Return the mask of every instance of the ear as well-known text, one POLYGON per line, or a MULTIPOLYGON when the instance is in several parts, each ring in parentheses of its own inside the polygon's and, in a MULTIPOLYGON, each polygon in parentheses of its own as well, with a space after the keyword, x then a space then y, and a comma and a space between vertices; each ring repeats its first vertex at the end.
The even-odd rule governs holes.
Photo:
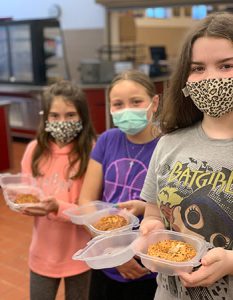
POLYGON ((152 99, 152 111, 155 113, 157 111, 159 104, 159 95, 155 95, 152 99))

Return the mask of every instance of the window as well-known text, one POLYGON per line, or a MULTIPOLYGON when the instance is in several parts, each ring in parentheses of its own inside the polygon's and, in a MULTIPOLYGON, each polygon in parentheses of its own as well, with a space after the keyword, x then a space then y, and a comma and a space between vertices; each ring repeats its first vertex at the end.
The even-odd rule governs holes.
POLYGON ((208 10, 207 5, 195 5, 193 6, 192 7, 192 18, 195 19, 201 19, 206 17, 207 15, 208 10))
POLYGON ((156 18, 165 19, 170 17, 171 13, 171 9, 169 8, 159 7, 155 7, 157 8, 150 8, 146 9, 146 17, 152 18, 156 18))

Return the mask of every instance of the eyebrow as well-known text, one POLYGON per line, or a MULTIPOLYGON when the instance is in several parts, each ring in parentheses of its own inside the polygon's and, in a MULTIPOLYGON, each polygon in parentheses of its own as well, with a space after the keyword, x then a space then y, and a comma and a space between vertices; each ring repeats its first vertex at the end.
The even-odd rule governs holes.
MULTIPOLYGON (((233 57, 228 57, 230 58, 226 58, 218 61, 218 63, 222 63, 226 62, 230 60, 233 60, 233 57)), ((199 62, 191 61, 191 64, 199 65, 203 65, 205 63, 199 62)))
POLYGON ((231 60, 233 60, 233 57, 228 57, 230 58, 225 58, 225 59, 218 61, 221 62, 225 62, 231 60))
MULTIPOLYGON (((78 114, 78 112, 74 111, 69 111, 65 113, 65 115, 70 114, 78 114)), ((53 114, 60 115, 60 114, 61 113, 57 112, 50 111, 49 114, 53 114)))

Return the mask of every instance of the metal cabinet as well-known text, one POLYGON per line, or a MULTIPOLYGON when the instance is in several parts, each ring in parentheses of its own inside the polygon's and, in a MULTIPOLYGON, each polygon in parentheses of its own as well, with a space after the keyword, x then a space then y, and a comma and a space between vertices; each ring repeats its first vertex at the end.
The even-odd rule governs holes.
POLYGON ((0 22, 0 83, 14 83, 40 85, 49 83, 54 77, 61 78, 67 78, 67 73, 63 48, 63 41, 59 23, 57 19, 37 19, 33 20, 11 21, 4 21, 0 22))

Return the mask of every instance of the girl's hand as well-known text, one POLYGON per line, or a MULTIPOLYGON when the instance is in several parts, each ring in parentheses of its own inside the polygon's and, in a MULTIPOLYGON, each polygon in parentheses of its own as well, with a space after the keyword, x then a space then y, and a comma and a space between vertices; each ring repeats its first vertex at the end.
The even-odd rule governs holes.
POLYGON ((149 273, 149 270, 139 264, 136 259, 132 258, 131 260, 126 263, 121 265, 117 267, 116 268, 123 278, 128 279, 137 279, 149 273))
POLYGON ((136 216, 143 215, 145 211, 146 202, 139 200, 127 200, 129 201, 117 203, 115 206, 115 207, 120 208, 125 208, 130 212, 136 216))
POLYGON ((33 216, 45 216, 52 212, 57 213, 59 206, 59 205, 56 199, 52 197, 48 197, 43 199, 37 204, 32 207, 30 207, 22 209, 22 213, 26 215, 33 216))
POLYGON ((142 234, 142 235, 146 235, 148 233, 153 230, 165 229, 163 221, 160 215, 160 212, 158 207, 156 203, 149 203, 147 202, 146 204, 144 218, 141 223, 140 226, 140 230, 142 234))
POLYGON ((192 274, 184 273, 180 274, 179 276, 183 285, 186 287, 194 287, 198 286, 207 287, 212 285, 218 280, 226 275, 233 274, 233 251, 229 250, 225 250, 222 248, 214 248, 209 251, 201 260, 202 266, 198 270, 191 273, 192 274))
POLYGON ((147 234, 151 231, 154 230, 165 229, 163 222, 161 220, 154 218, 150 218, 152 219, 143 219, 142 221, 139 229, 143 236, 147 234))

